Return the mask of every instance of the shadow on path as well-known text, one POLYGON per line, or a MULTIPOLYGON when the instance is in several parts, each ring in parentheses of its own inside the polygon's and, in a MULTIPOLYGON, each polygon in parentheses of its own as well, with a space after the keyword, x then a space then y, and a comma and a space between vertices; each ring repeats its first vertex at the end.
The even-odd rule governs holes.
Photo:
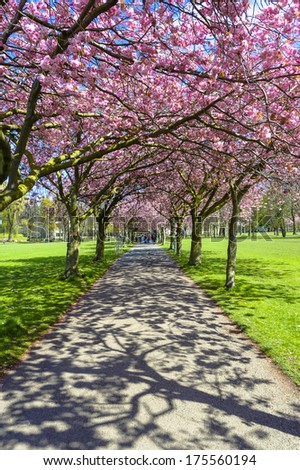
POLYGON ((300 419, 299 392, 231 322, 194 283, 185 277, 168 255, 156 246, 138 246, 118 260, 100 281, 84 296, 59 325, 34 347, 16 370, 3 381, 0 406, 1 449, 244 449, 300 449, 300 419))

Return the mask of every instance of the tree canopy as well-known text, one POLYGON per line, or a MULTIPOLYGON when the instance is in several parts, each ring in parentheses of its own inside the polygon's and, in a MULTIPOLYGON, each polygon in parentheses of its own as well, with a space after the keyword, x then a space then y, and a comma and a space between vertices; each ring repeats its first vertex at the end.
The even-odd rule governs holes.
MULTIPOLYGON (((298 166, 300 151, 299 103, 300 51, 300 18, 298 1, 197 0, 70 0, 9 0, 2 2, 0 25, 2 31, 0 72, 2 91, 0 118, 0 211, 33 189, 38 182, 49 176, 69 205, 72 197, 85 187, 89 187, 90 212, 119 185, 135 183, 137 178, 143 178, 144 187, 149 185, 165 203, 182 217, 186 210, 195 217, 206 217, 230 200, 240 206, 243 198, 252 187, 279 174, 289 175, 299 182, 298 166)), ((199 241, 194 227, 196 246, 199 241)))

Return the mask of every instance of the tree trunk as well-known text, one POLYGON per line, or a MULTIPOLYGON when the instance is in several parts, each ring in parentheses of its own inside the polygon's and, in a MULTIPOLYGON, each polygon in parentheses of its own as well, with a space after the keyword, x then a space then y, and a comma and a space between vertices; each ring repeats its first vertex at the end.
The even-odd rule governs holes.
POLYGON ((291 211, 291 215, 293 227, 293 235, 294 235, 298 234, 296 232, 296 220, 294 208, 292 205, 291 211))
POLYGON ((170 245, 169 250, 174 250, 175 240, 175 220, 176 219, 172 218, 170 220, 170 245))
POLYGON ((18 226, 17 221, 17 217, 18 207, 16 202, 11 204, 11 206, 7 208, 5 212, 6 216, 6 226, 8 234, 8 238, 7 241, 12 243, 13 239, 14 233, 18 232, 17 231, 18 226))
POLYGON ((285 239, 286 235, 286 227, 284 219, 281 219, 280 225, 280 229, 282 234, 282 238, 283 236, 285 239))
POLYGON ((192 222, 191 246, 190 251, 190 255, 188 264, 192 266, 201 264, 202 239, 202 218, 197 216, 196 208, 192 208, 191 212, 192 222))
POLYGON ((15 225, 15 218, 14 214, 9 214, 8 217, 7 221, 8 229, 8 242, 12 242, 13 240, 13 236, 15 225))
MULTIPOLYGON (((135 230, 130 230, 128 237, 129 243, 135 243, 135 240, 136 234, 135 230)), ((123 238, 124 241, 126 241, 126 235, 124 235, 123 238)))
POLYGON ((239 220, 240 212, 240 204, 244 191, 238 191, 236 187, 233 184, 231 187, 232 209, 232 213, 229 225, 227 256, 226 282, 225 286, 228 290, 235 286, 236 262, 237 246, 237 225, 239 220))
POLYGON ((108 222, 104 215, 102 214, 97 217, 98 228, 97 226, 97 233, 96 250, 95 254, 94 261, 102 261, 104 258, 105 249, 106 229, 108 222))
POLYGON ((165 245, 166 241, 166 234, 165 227, 161 227, 160 230, 160 243, 163 245, 165 245))
POLYGON ((65 268, 64 277, 68 278, 76 276, 82 277, 78 269, 81 238, 80 235, 81 222, 78 214, 77 207, 77 199, 75 195, 72 195, 69 210, 70 223, 68 241, 67 245, 66 264, 65 268))
POLYGON ((181 217, 176 217, 176 251, 175 251, 177 256, 181 256, 182 250, 182 242, 183 234, 182 236, 183 226, 183 218, 181 217))

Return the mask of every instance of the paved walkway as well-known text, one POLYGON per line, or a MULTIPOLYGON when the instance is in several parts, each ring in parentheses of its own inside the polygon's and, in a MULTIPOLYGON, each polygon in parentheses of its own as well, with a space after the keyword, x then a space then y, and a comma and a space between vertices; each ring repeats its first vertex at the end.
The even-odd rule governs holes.
POLYGON ((300 392, 232 324, 192 281, 186 278, 166 253, 155 245, 139 245, 118 260, 100 281, 74 306, 62 322, 36 344, 18 368, 3 381, 0 404, 0 449, 195 449, 300 449, 300 392))

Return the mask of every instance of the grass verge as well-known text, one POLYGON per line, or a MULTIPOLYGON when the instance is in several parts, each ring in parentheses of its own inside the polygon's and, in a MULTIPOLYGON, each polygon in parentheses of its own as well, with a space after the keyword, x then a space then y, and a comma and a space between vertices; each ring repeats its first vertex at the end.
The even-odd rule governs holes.
POLYGON ((1 287, 0 296, 0 376, 13 367, 28 348, 60 318, 67 308, 103 274, 119 255, 115 253, 114 242, 107 242, 105 260, 96 264, 92 262, 96 244, 92 242, 84 242, 81 247, 81 251, 79 268, 84 277, 67 281, 60 279, 60 275, 64 270, 66 243, 5 244, 0 246, 0 283, 1 287))
POLYGON ((236 287, 230 291, 225 289, 225 276, 227 241, 218 239, 204 239, 202 266, 188 266, 190 240, 183 240, 183 255, 179 259, 173 255, 179 264, 190 277, 199 284, 246 333, 251 338, 260 345, 261 349, 298 385, 300 385, 300 244, 300 238, 274 238, 268 241, 258 236, 257 240, 246 239, 239 243, 238 248, 236 287))

